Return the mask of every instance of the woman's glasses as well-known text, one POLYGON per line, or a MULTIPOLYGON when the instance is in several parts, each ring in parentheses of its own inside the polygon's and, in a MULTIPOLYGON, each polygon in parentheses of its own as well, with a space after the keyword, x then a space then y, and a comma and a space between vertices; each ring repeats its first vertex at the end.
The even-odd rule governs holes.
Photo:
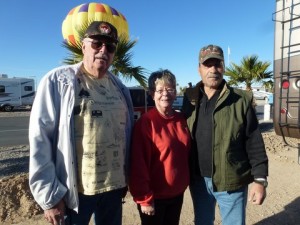
POLYGON ((91 47, 96 50, 97 50, 101 49, 103 45, 106 46, 108 52, 110 53, 114 53, 116 50, 116 44, 112 43, 107 43, 102 41, 96 40, 84 40, 91 43, 91 47))
POLYGON ((155 92, 159 94, 160 95, 161 95, 165 92, 168 94, 174 94, 176 90, 171 88, 169 88, 167 89, 155 90, 155 92))

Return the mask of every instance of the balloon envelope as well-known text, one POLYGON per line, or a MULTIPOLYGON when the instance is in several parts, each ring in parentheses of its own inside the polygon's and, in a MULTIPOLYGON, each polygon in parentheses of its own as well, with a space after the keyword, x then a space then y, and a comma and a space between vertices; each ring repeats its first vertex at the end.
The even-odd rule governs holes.
POLYGON ((94 21, 105 21, 110 23, 117 28, 119 37, 122 35, 124 38, 128 39, 129 35, 128 26, 125 16, 115 9, 106 4, 100 3, 86 3, 78 6, 72 9, 67 15, 62 24, 62 35, 66 42, 74 47, 81 46, 80 34, 85 31, 89 24, 94 21))

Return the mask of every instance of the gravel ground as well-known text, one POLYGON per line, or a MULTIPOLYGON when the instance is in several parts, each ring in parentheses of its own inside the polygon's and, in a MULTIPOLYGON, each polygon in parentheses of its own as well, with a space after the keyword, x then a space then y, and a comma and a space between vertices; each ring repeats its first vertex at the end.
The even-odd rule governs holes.
POLYGON ((0 147, 0 171, 1 171, 0 175, 0 179, 5 177, 19 174, 28 173, 29 157, 29 146, 27 145, 22 145, 20 146, 13 146, 8 148, 6 147, 0 147))

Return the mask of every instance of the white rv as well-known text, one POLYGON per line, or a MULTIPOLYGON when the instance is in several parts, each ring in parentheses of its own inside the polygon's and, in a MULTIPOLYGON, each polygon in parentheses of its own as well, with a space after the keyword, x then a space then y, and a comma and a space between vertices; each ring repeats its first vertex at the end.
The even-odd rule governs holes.
POLYGON ((6 76, 1 75, 3 76, 0 76, 0 109, 6 111, 12 111, 14 107, 31 106, 33 103, 34 98, 35 94, 35 81, 34 79, 24 78, 9 78, 6 76))
POLYGON ((300 138, 300 62, 300 0, 276 0, 276 11, 273 15, 273 20, 275 21, 274 64, 275 91, 274 100, 274 117, 273 121, 276 134, 283 136, 283 137, 286 142, 285 137, 300 138))

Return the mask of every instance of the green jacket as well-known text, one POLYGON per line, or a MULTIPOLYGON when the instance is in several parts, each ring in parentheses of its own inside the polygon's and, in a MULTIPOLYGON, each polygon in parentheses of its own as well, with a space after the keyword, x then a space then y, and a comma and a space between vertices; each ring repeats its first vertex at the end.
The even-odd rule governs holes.
MULTIPOLYGON (((212 122, 214 123, 212 133, 213 140, 212 147, 212 160, 213 158, 212 178, 214 186, 214 190, 219 191, 231 191, 236 190, 248 184, 253 181, 254 177, 266 177, 268 174, 268 161, 264 146, 264 143, 258 125, 257 119, 251 104, 253 96, 249 92, 238 89, 232 88, 225 83, 224 87, 217 101, 213 114, 212 122)), ((199 82, 194 88, 188 88, 185 93, 182 112, 186 115, 189 128, 191 132, 193 141, 192 144, 191 170, 191 179, 195 173, 196 175, 199 168, 198 161, 197 144, 195 136, 199 106, 199 100, 201 96, 200 86, 203 82, 199 82)))

